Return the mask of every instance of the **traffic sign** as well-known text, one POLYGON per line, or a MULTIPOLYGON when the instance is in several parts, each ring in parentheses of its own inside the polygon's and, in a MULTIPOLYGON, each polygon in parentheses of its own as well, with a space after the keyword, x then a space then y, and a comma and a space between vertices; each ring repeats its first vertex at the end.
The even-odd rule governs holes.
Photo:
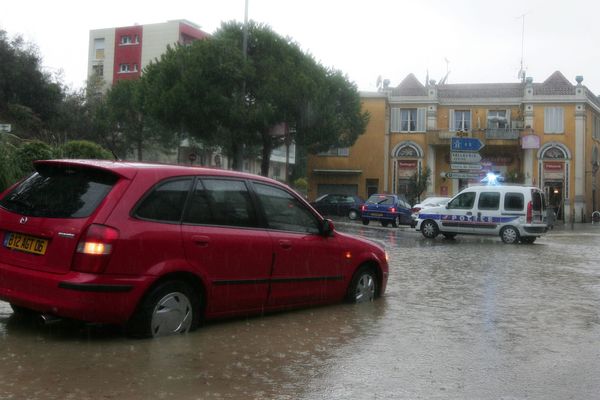
POLYGON ((478 173, 466 172, 446 172, 444 176, 445 177, 451 179, 476 179, 480 178, 480 174, 478 173))
POLYGON ((451 163, 479 163, 481 160, 481 156, 479 153, 466 151, 451 151, 451 163))
POLYGON ((0 124, 0 132, 10 133, 11 131, 11 124, 0 124))
POLYGON ((476 152, 483 148, 484 144, 477 138, 451 137, 451 151, 467 151, 476 152))
POLYGON ((457 163, 453 163, 449 166, 454 170, 481 170, 483 165, 479 164, 457 163))

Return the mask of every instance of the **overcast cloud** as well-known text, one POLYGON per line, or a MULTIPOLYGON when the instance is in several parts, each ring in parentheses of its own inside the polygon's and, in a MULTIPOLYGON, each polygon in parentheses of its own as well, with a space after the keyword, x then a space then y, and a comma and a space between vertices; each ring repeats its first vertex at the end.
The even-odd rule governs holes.
MULTIPOLYGON (((476 0, 422 0, 418 1, 386 0, 357 1, 351 0, 249 0, 249 19, 266 24, 279 34, 290 37, 324 65, 341 70, 362 90, 375 90, 377 77, 388 78, 395 87, 408 73, 414 73, 423 84, 428 70, 430 79, 440 80, 450 69, 449 83, 516 82, 521 60, 522 17, 525 13, 524 66, 537 83, 558 69, 574 84, 576 75, 584 75, 584 83, 596 94, 600 94, 600 54, 598 50, 600 2, 590 0, 552 1, 533 0, 496 2, 476 0)), ((96 1, 39 0, 29 1, 4 0, 0 10, 0 27, 11 35, 20 34, 38 46, 45 66, 51 71, 63 71, 63 81, 73 87, 83 87, 86 77, 89 30, 93 29, 165 22, 174 19, 187 19, 211 34, 226 20, 244 21, 244 0, 116 1, 112 0, 96 1)))

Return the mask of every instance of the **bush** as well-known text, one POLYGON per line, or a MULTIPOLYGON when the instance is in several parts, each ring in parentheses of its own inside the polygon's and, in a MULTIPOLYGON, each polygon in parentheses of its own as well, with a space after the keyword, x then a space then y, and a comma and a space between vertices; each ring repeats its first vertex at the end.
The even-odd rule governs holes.
POLYGON ((301 177, 297 179, 292 183, 292 186, 295 190, 306 198, 308 191, 308 182, 306 178, 302 177, 301 177))
POLYGON ((6 135, 0 135, 0 192, 4 191, 9 186, 19 179, 21 175, 21 173, 15 164, 14 159, 17 147, 8 140, 6 135))
POLYGON ((83 140, 76 141, 69 141, 60 148, 61 157, 71 159, 105 159, 110 160, 114 159, 113 155, 107 150, 95 143, 83 140))
POLYGON ((45 160, 54 158, 53 148, 44 142, 38 141, 31 141, 17 148, 12 157, 12 162, 17 171, 18 176, 17 180, 34 171, 33 165, 33 161, 38 160, 45 160))

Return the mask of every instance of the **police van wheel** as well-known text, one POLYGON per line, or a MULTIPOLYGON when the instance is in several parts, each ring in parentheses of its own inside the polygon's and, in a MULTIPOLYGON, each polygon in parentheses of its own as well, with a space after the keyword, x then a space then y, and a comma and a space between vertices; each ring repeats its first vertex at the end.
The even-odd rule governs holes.
POLYGON ((518 243, 520 239, 519 237, 519 233, 517 229, 511 226, 506 226, 501 230, 500 235, 501 238, 504 243, 509 244, 513 244, 518 243))
POLYGON ((432 220, 425 220, 421 225, 421 231, 423 235, 425 238, 434 239, 439 233, 439 229, 436 223, 432 220))

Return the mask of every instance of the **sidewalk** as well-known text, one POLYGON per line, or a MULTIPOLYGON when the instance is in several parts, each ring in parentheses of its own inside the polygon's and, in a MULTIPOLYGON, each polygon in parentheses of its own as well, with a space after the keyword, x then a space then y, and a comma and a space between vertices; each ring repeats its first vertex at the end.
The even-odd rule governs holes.
POLYGON ((588 232, 593 232, 600 233, 600 223, 590 223, 592 222, 584 223, 566 223, 562 224, 559 220, 559 222, 555 224, 553 229, 548 231, 548 233, 555 231, 567 231, 588 232))

